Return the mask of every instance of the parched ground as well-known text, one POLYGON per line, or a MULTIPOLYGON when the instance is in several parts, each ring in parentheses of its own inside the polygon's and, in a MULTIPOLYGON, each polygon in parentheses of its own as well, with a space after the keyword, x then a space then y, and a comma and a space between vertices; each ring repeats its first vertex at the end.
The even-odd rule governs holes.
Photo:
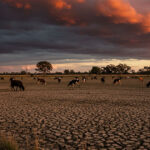
POLYGON ((49 79, 46 86, 38 85, 31 78, 23 79, 26 88, 26 92, 16 92, 10 91, 8 80, 0 81, 0 131, 5 134, 9 135, 13 135, 22 150, 31 150, 37 142, 40 148, 40 149, 47 150, 98 150, 102 150, 106 149, 111 150, 119 149, 128 150, 133 150, 137 149, 142 150, 150 149, 150 89, 146 88, 145 87, 146 80, 143 88, 141 82, 135 79, 124 79, 122 85, 113 86, 110 78, 105 85, 101 84, 100 80, 96 81, 87 80, 87 83, 73 89, 66 86, 69 80, 70 79, 64 79, 60 85, 55 80, 49 79))

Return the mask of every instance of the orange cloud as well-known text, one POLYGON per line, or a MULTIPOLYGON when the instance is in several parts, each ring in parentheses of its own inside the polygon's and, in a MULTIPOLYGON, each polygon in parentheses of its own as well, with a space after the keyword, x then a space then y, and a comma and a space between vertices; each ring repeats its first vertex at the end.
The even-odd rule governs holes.
POLYGON ((25 9, 31 9, 31 5, 28 3, 27 2, 24 6, 25 9))
POLYGON ((142 27, 144 31, 144 32, 149 33, 150 31, 150 14, 149 14, 145 16, 142 23, 142 27))
POLYGON ((111 19, 116 24, 126 23, 133 24, 138 24, 140 25, 143 32, 150 32, 150 14, 146 15, 141 14, 136 11, 136 9, 131 6, 130 3, 126 2, 123 0, 103 0, 99 2, 98 7, 98 15, 102 15, 111 19))
POLYGON ((79 3, 83 3, 87 0, 75 0, 79 3))
POLYGON ((63 0, 55 0, 52 2, 55 8, 58 9, 71 9, 72 6, 68 3, 63 0))
POLYGON ((21 3, 17 3, 15 4, 17 8, 23 8, 23 4, 21 3))
POLYGON ((66 25, 72 25, 76 24, 76 20, 70 16, 62 16, 61 19, 62 21, 66 22, 66 25))
MULTIPOLYGON (((42 4, 44 4, 40 7, 44 6, 48 6, 44 8, 50 9, 49 10, 49 16, 52 16, 58 23, 68 25, 80 25, 87 24, 85 25, 94 24, 99 25, 102 23, 98 23, 98 16, 99 18, 103 16, 108 19, 109 19, 111 23, 116 24, 134 24, 139 26, 139 31, 136 32, 139 33, 149 33, 150 31, 150 14, 145 15, 140 13, 131 5, 129 1, 128 2, 124 0, 95 0, 90 5, 90 2, 86 0, 37 0, 42 4), (97 20, 92 19, 96 17, 97 20), (89 18, 86 16, 90 15, 89 18), (85 13, 85 17, 83 17, 84 15, 85 13), (80 9, 85 8, 82 10, 80 9)), ((36 2, 32 0, 1 0, 4 2, 10 5, 19 9, 23 9, 27 10, 32 8, 32 7, 36 2)))
POLYGON ((56 20, 58 20, 60 22, 64 23, 66 25, 72 25, 76 24, 76 21, 73 15, 72 10, 72 5, 71 1, 65 0, 50 0, 49 2, 50 6, 54 6, 52 7, 51 7, 50 11, 50 15, 53 14, 51 15, 55 16, 56 20))
POLYGON ((108 17, 113 18, 114 23, 131 23, 133 24, 141 22, 143 16, 142 15, 137 13, 135 9, 128 3, 123 1, 124 0, 103 0, 103 1, 99 3, 98 7, 98 11, 100 15, 103 15, 108 17))

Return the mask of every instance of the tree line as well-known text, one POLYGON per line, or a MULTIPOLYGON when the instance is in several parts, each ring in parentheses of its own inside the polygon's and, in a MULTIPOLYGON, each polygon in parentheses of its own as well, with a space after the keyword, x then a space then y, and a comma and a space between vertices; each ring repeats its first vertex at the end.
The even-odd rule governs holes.
POLYGON ((51 72, 53 69, 53 67, 51 63, 47 61, 41 61, 36 64, 36 68, 35 69, 36 73, 32 73, 22 70, 24 71, 18 72, 13 72, 9 73, 5 72, 6 73, 0 73, 3 74, 7 74, 5 75, 9 74, 18 75, 35 74, 41 74, 41 73, 46 75, 47 74, 54 74, 61 75, 66 74, 64 75, 77 74, 150 74, 150 66, 145 66, 144 68, 140 69, 136 72, 136 71, 132 69, 132 67, 126 64, 121 64, 121 63, 117 65, 112 65, 114 64, 107 65, 103 67, 95 66, 93 66, 89 72, 75 72, 72 68, 71 70, 67 69, 64 70, 64 72, 59 72, 51 73, 51 72))
POLYGON ((121 64, 117 65, 109 64, 111 65, 108 65, 104 67, 93 66, 89 73, 92 74, 127 74, 132 72, 131 67, 125 64, 121 64))

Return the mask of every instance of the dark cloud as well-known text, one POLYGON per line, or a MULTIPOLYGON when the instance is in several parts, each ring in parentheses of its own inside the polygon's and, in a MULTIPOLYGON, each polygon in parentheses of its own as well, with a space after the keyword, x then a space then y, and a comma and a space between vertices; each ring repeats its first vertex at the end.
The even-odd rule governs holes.
MULTIPOLYGON (((0 0, 0 54, 14 54, 19 53, 21 54, 26 53, 30 58, 30 54, 35 54, 39 52, 49 55, 54 52, 58 55, 65 54, 71 54, 66 57, 73 57, 74 54, 86 54, 92 57, 121 58, 138 58, 149 59, 150 57, 149 49, 150 45, 150 17, 148 9, 144 12, 140 6, 140 1, 138 0, 136 4, 131 0, 82 0, 11 0, 0 0)), ((150 5, 149 1, 144 0, 142 5, 150 5)))

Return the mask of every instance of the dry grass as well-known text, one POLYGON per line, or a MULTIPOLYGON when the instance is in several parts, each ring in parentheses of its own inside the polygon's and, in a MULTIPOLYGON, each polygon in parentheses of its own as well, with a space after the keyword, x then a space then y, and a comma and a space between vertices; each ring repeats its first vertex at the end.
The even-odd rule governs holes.
POLYGON ((0 137, 0 150, 18 150, 18 146, 14 139, 12 138, 14 137, 2 135, 0 137))
MULTIPOLYGON (((0 138, 0 150, 19 150, 17 142, 16 142, 12 136, 1 135, 0 138)), ((39 150, 39 145, 38 138, 35 131, 35 141, 34 145, 35 143, 33 150, 39 150)), ((29 145, 29 141, 27 139, 26 148, 29 150, 31 149, 29 145)))

